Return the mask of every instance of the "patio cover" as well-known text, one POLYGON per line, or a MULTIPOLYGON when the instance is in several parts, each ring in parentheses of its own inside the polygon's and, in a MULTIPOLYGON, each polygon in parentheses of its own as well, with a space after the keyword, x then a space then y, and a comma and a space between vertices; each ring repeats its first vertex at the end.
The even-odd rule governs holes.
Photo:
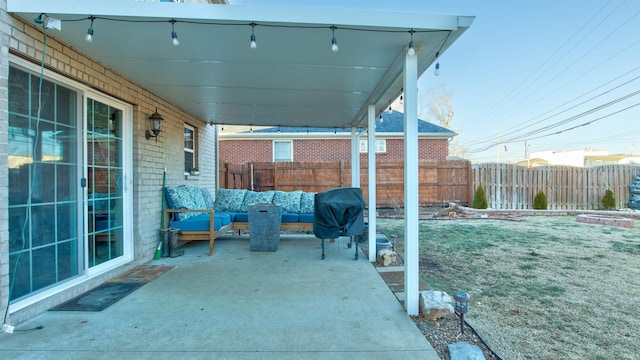
POLYGON ((303 126, 341 128, 367 125, 367 105, 374 104, 378 115, 402 92, 403 59, 411 37, 409 31, 413 29, 419 76, 433 63, 438 52, 442 54, 472 23, 474 17, 433 15, 406 12, 402 13, 324 9, 240 6, 234 5, 143 2, 120 0, 7 0, 7 10, 30 22, 42 13, 62 21, 62 31, 48 30, 48 35, 59 39, 205 121, 220 124, 268 126, 303 126), (95 16, 93 42, 84 41, 90 24, 89 16, 95 16), (339 46, 339 52, 331 52, 332 26, 336 26, 335 37, 339 46), (251 23, 255 23, 256 49, 250 49, 251 23), (178 46, 173 45, 171 39, 172 26, 170 19, 175 19, 174 29, 180 42, 178 46))
MULTIPOLYGON (((357 127, 375 128, 375 117, 387 108, 400 94, 404 92, 405 138, 405 308, 410 316, 418 313, 418 198, 417 117, 417 79, 473 22, 474 17, 433 15, 404 12, 378 12, 354 10, 234 6, 228 5, 143 2, 120 0, 7 0, 7 11, 31 22, 42 13, 62 21, 62 31, 49 30, 48 34, 75 48, 208 123, 237 125, 352 128, 353 186, 358 187, 359 159, 355 140, 357 127), (93 43, 84 41, 90 23, 89 16, 95 16, 93 43), (248 45, 253 29, 258 46, 255 50, 248 45), (411 56, 406 53, 412 39, 416 53, 411 56), (332 36, 337 40, 339 51, 331 51, 332 36), (181 43, 176 47, 171 40, 173 30, 181 43)), ((369 152, 369 203, 375 203, 375 130, 368 132, 369 152)), ((375 212, 369 212, 369 261, 375 261, 375 212)))

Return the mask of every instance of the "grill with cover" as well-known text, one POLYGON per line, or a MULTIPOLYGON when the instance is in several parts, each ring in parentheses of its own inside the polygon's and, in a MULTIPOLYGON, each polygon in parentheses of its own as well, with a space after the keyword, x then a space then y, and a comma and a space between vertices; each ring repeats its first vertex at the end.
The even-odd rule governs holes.
MULTIPOLYGON (((360 188, 337 188, 317 193, 315 196, 314 211, 314 221, 313 225, 314 235, 322 240, 322 259, 325 259, 324 243, 324 239, 333 239, 343 236, 351 236, 350 247, 356 235, 361 235, 364 231, 364 222, 363 211, 365 206, 365 202, 360 188)), ((358 260, 358 249, 355 245, 355 259, 358 260)))

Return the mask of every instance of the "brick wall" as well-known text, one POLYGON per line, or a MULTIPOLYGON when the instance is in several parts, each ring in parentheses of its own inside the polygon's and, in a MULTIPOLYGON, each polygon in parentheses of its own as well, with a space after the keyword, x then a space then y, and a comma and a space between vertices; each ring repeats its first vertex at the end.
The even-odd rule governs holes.
MULTIPOLYGON (((351 159, 351 150, 350 139, 317 139, 293 140, 293 161, 335 161, 351 159)), ((272 140, 230 140, 220 139, 220 159, 222 163, 267 162, 272 161, 272 140)), ((448 155, 448 141, 444 139, 419 139, 419 159, 426 160, 445 160, 448 155)), ((404 143, 402 139, 386 139, 386 152, 376 154, 376 158, 380 160, 399 160, 404 158, 404 143)), ((361 161, 366 161, 367 153, 360 153, 361 161)))
POLYGON ((9 225, 8 206, 9 201, 8 196, 8 93, 7 89, 8 79, 8 58, 9 34, 6 34, 2 29, 7 27, 4 20, 7 17, 6 12, 6 0, 0 3, 0 38, 0 82, 1 86, 0 97, 0 311, 4 314, 8 306, 9 300, 9 234, 8 229, 9 225))
MULTIPOLYGON (((72 80, 118 98, 132 105, 132 118, 126 126, 130 126, 132 131, 132 148, 124 150, 132 152, 133 227, 134 261, 126 266, 92 279, 11 314, 11 324, 19 323, 46 310, 50 307, 69 299, 133 266, 151 259, 158 243, 162 200, 162 182, 164 169, 167 168, 167 185, 187 184, 215 188, 215 152, 214 129, 165 100, 132 82, 94 60, 48 36, 45 61, 45 66, 72 80), (186 180, 184 175, 183 128, 185 122, 197 128, 199 152, 198 162, 201 174, 198 178, 186 180), (144 134, 150 126, 148 116, 155 111, 156 107, 165 120, 158 141, 145 139, 144 134)), ((43 49, 43 34, 41 29, 33 24, 28 24, 6 13, 6 2, 0 0, 0 82, 2 86, 0 93, 0 309, 3 314, 8 304, 9 273, 8 258, 8 150, 7 87, 9 51, 30 62, 39 65, 43 49)))

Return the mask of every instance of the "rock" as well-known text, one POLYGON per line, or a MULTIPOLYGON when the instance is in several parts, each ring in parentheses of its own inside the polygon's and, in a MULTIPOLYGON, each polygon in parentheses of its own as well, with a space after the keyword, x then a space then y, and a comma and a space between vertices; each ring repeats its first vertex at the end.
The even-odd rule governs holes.
POLYGON ((630 185, 630 189, 631 195, 630 199, 628 203, 628 207, 632 209, 636 209, 640 210, 640 174, 636 175, 635 179, 630 185))
POLYGON ((456 342, 456 343, 448 345, 448 348, 450 356, 450 360, 485 360, 482 350, 478 346, 463 342, 456 342))
POLYGON ((452 316, 454 312, 454 309, 452 305, 452 298, 447 293, 439 291, 422 291, 420 294, 420 304, 419 302, 420 312, 426 319, 433 320, 452 316))
POLYGON ((394 266, 396 263, 397 254, 393 251, 388 249, 384 249, 377 252, 377 261, 378 265, 385 267, 390 266, 394 266))

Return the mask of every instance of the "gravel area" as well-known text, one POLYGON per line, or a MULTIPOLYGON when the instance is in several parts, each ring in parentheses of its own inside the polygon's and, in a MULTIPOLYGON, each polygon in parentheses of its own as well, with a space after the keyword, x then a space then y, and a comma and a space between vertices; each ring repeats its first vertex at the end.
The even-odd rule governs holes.
POLYGON ((500 359, 491 349, 487 347, 481 339, 472 328, 465 324, 463 334, 460 330, 460 318, 456 315, 451 317, 435 320, 428 320, 421 316, 416 316, 412 317, 416 324, 436 351, 441 359, 449 359, 447 345, 462 341, 478 346, 483 352, 485 359, 500 359))

